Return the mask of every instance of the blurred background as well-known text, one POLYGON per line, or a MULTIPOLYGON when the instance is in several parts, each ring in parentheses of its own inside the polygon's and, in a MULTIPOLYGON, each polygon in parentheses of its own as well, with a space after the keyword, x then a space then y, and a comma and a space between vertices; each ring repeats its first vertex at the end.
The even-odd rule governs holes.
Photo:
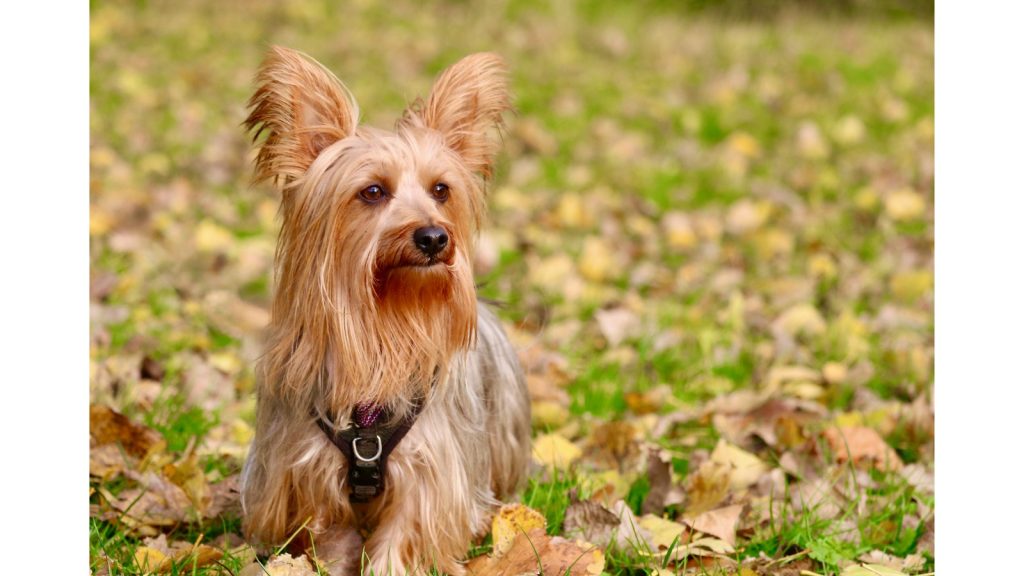
MULTIPOLYGON (((279 44, 306 52, 334 71, 358 99, 364 123, 389 128, 409 101, 427 92, 437 72, 469 52, 489 50, 505 56, 516 101, 489 201, 490 213, 476 263, 480 294, 496 302, 528 369, 537 429, 580 441, 594 424, 702 407, 719 396, 745 391, 774 394, 819 406, 831 419, 875 428, 905 463, 932 469, 933 35, 931 2, 698 1, 589 1, 392 2, 143 1, 91 3, 91 374, 91 402, 113 408, 162 434, 170 454, 197 454, 209 486, 236 473, 252 432, 254 369, 273 285, 272 264, 277 228, 277 194, 268 186, 250 186, 252 143, 241 127, 255 71, 268 45, 279 44)), ((729 430, 707 419, 662 444, 681 453, 711 446, 729 430)), ((95 522, 92 541, 102 550, 106 524, 95 522)), ((683 479, 696 461, 674 469, 683 479)))

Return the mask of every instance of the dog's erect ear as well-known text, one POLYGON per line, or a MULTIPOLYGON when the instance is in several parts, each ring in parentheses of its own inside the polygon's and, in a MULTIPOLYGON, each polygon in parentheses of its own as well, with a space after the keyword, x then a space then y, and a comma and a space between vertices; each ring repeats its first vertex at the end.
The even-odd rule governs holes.
POLYGON ((446 144, 460 155, 469 167, 486 178, 490 177, 494 158, 498 149, 498 143, 488 134, 491 130, 503 126, 502 113, 511 108, 507 82, 507 70, 501 57, 492 53, 477 53, 462 59, 444 71, 435 82, 426 105, 418 102, 413 105, 411 112, 419 116, 425 125, 440 132, 443 136, 446 144))
POLYGON ((270 50, 256 76, 256 90, 249 102, 250 113, 244 124, 249 131, 255 131, 254 140, 267 131, 267 137, 260 150, 255 163, 255 177, 257 181, 272 179, 282 186, 302 175, 322 150, 331 144, 352 134, 358 121, 358 108, 350 93, 332 73, 314 60, 299 52, 274 45, 270 50))

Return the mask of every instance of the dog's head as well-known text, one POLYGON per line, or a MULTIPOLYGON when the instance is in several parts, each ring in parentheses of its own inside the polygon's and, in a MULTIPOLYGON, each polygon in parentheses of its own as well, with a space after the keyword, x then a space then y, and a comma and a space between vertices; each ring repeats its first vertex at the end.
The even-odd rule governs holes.
POLYGON ((289 333, 293 349, 309 339, 316 340, 309 362, 316 356, 346 357, 333 368, 373 379, 422 378, 424 371, 435 370, 456 350, 468 344, 475 329, 476 307, 471 265, 473 246, 484 211, 484 186, 491 173, 498 144, 490 133, 502 123, 502 113, 510 107, 504 65, 497 55, 484 53, 468 56, 441 73, 427 99, 413 102, 390 132, 358 125, 358 107, 348 90, 322 65, 293 50, 273 47, 259 71, 246 127, 257 135, 266 133, 256 160, 256 180, 273 180, 282 191, 282 227, 279 242, 273 331, 289 333), (420 366, 411 374, 396 372, 395 363, 420 366))

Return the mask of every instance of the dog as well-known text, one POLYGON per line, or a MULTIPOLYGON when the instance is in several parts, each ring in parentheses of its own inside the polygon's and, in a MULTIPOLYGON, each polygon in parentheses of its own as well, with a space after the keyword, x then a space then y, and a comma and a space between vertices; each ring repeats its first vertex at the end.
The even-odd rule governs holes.
POLYGON ((330 71, 303 53, 273 46, 259 69, 244 126, 257 142, 264 135, 255 160, 254 181, 272 181, 281 192, 281 226, 275 260, 276 285, 265 349, 259 364, 255 434, 242 474, 243 531, 257 547, 277 546, 297 536, 332 574, 465 573, 461 562, 474 538, 486 532, 496 504, 517 492, 530 460, 530 405, 518 357, 494 314, 478 302, 472 271, 474 244, 485 215, 485 189, 492 176, 503 113, 511 108, 506 69, 500 56, 486 52, 467 56, 438 75, 427 100, 415 99, 389 131, 359 125, 359 110, 351 94, 330 71))

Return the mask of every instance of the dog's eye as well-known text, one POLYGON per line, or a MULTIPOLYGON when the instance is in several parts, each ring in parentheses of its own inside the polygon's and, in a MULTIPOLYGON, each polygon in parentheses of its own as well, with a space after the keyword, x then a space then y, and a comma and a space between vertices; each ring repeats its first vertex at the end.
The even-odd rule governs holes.
POLYGON ((381 201, 385 196, 384 189, 379 185, 374 184, 362 190, 359 194, 360 198, 364 201, 372 204, 381 201))
POLYGON ((446 201, 449 196, 449 188, 447 184, 443 183, 438 183, 433 186, 431 190, 431 194, 436 201, 442 202, 446 201))

